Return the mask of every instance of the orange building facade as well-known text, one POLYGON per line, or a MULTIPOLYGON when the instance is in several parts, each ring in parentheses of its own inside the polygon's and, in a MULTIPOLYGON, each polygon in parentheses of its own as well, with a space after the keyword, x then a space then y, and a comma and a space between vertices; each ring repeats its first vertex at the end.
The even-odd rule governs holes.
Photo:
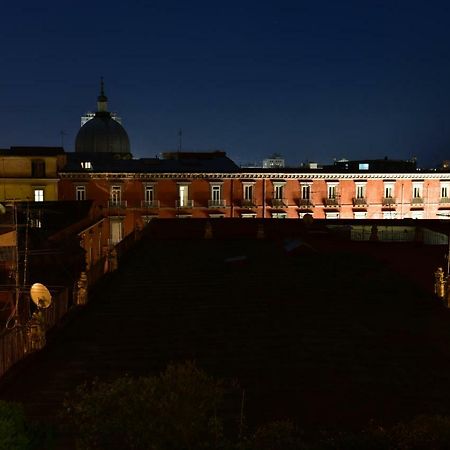
POLYGON ((61 173, 59 186, 60 200, 94 200, 112 222, 111 238, 117 241, 137 227, 141 227, 152 218, 281 218, 300 219, 307 213, 318 219, 443 219, 450 218, 450 173, 424 172, 400 173, 341 173, 318 171, 294 172, 290 170, 274 172, 241 169, 237 172, 209 173, 188 172, 160 173, 98 173, 90 171, 74 173, 61 173))

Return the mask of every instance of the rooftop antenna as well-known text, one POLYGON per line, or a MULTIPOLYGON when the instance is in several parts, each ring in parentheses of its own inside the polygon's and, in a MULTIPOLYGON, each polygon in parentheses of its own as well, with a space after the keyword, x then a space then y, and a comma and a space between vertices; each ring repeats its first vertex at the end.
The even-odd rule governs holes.
POLYGON ((178 132, 178 136, 179 140, 178 145, 178 152, 181 152, 182 150, 182 129, 180 128, 178 132))
POLYGON ((61 147, 64 147, 64 136, 68 134, 63 130, 60 131, 61 141, 61 147))

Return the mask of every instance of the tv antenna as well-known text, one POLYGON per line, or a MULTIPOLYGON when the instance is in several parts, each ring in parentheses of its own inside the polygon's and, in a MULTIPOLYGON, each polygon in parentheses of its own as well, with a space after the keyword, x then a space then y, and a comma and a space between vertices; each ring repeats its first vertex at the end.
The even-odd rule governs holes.
POLYGON ((181 152, 182 150, 182 129, 180 128, 178 132, 178 136, 179 140, 178 145, 178 152, 181 152))
POLYGON ((60 131, 61 141, 61 147, 64 147, 64 136, 65 136, 68 134, 63 130, 60 131))

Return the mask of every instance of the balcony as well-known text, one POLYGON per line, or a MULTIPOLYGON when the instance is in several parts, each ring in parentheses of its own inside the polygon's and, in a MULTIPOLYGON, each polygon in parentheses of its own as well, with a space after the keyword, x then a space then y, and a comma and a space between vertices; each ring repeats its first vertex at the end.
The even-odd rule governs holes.
POLYGON ((250 209, 256 207, 255 203, 253 199, 243 199, 241 202, 241 207, 243 208, 250 209))
POLYGON ((323 202, 326 207, 335 207, 339 206, 339 203, 337 198, 327 198, 323 199, 323 202))
POLYGON ((439 199, 439 203, 442 204, 450 204, 450 198, 448 197, 442 197, 439 199))
POLYGON ((424 201, 425 200, 421 197, 416 197, 411 199, 411 205, 423 205, 424 201))
POLYGON ((284 199, 271 199, 270 202, 270 206, 273 208, 280 208, 282 209, 287 207, 287 201, 284 199))
POLYGON ((396 199, 392 197, 384 197, 382 200, 382 206, 387 207, 392 207, 396 205, 396 199))
POLYGON ((175 207, 178 208, 193 208, 194 206, 194 201, 192 200, 177 200, 175 204, 175 207))
POLYGON ((127 207, 127 201, 111 200, 108 201, 108 206, 109 208, 126 209, 127 207))
POLYGON ((296 202, 299 208, 310 208, 315 207, 310 199, 306 199, 300 198, 301 199, 297 199, 296 202))
POLYGON ((159 200, 153 200, 151 201, 141 201, 141 208, 150 209, 152 209, 159 208, 160 204, 159 205, 159 200))
POLYGON ((353 206, 356 207, 366 207, 367 205, 367 199, 364 197, 359 197, 357 198, 353 198, 353 206))
POLYGON ((211 208, 225 208, 226 204, 226 201, 221 199, 222 200, 209 200, 208 203, 208 207, 211 208))

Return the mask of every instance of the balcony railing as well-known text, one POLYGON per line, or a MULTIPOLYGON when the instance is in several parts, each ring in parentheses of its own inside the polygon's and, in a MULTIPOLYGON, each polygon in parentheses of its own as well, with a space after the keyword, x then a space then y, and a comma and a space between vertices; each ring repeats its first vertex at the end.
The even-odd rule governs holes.
POLYGON ((178 208, 193 208, 194 206, 194 201, 192 200, 177 200, 175 205, 177 209, 178 208))
POLYGON ((150 201, 141 201, 141 208, 153 209, 154 208, 159 208, 160 205, 159 200, 154 200, 150 201))
POLYGON ((309 199, 297 199, 297 203, 298 207, 303 208, 311 208, 314 206, 311 200, 309 199))
POLYGON ((287 201, 284 199, 271 199, 270 202, 271 207, 274 208, 286 208, 287 206, 287 201))
POLYGON ((127 201, 109 200, 108 203, 108 207, 112 208, 116 208, 123 209, 127 208, 127 201))
POLYGON ((411 199, 411 204, 418 205, 422 205, 424 203, 424 199, 421 197, 416 197, 411 199))
POLYGON ((252 199, 243 199, 241 202, 241 207, 244 208, 254 208, 256 206, 254 200, 252 199))
POLYGON ((338 199, 336 198, 325 198, 324 200, 323 198, 324 205, 329 207, 330 206, 338 206, 339 204, 338 199))
POLYGON ((359 197, 357 198, 353 198, 353 205, 356 206, 367 206, 367 199, 364 197, 359 197))
POLYGON ((226 201, 222 199, 218 200, 209 200, 208 203, 208 207, 211 208, 224 208, 226 205, 226 201))
POLYGON ((385 206, 392 206, 396 204, 396 199, 392 197, 384 197, 382 200, 382 205, 385 206))
POLYGON ((450 198, 448 197, 441 197, 439 201, 439 203, 444 204, 450 203, 450 198))

